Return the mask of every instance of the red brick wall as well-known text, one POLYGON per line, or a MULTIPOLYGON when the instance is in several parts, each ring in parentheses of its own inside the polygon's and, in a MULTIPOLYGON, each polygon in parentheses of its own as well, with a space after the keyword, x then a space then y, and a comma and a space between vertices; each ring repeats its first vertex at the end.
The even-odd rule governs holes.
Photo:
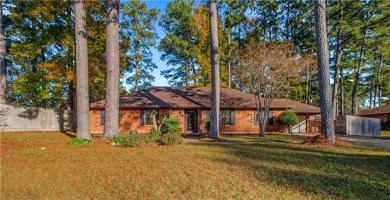
POLYGON ((206 124, 208 112, 208 110, 198 110, 198 128, 199 132, 207 132, 206 128, 206 124))
POLYGON ((90 110, 89 113, 90 128, 90 132, 93 133, 103 133, 103 126, 101 125, 100 118, 100 110, 90 110))
MULTIPOLYGON (((259 133, 259 126, 254 124, 254 109, 237 109, 235 115, 235 125, 230 126, 228 125, 220 125, 220 133, 231 133, 238 134, 259 133)), ((151 126, 140 126, 140 109, 121 109, 120 114, 120 125, 119 129, 121 133, 128 133, 134 130, 140 133, 149 133, 151 126)), ((180 124, 183 131, 185 131, 185 109, 159 109, 159 118, 161 119, 165 116, 171 118, 175 118, 179 119, 180 124)), ((91 109, 89 112, 90 116, 90 127, 92 133, 103 133, 103 126, 100 122, 100 110, 91 109)), ((202 109, 198 111, 198 129, 200 133, 206 131, 206 123, 208 110, 202 109)), ((277 131, 281 128, 277 121, 277 117, 285 110, 273 110, 274 122, 274 126, 267 126, 267 131, 277 131)))
MULTIPOLYGON (((141 127, 140 120, 140 109, 121 109, 120 112, 120 120, 119 129, 120 133, 130 133, 130 131, 136 131, 139 133, 149 133, 152 126, 148 125, 142 125, 141 127)), ((103 125, 101 125, 100 118, 101 110, 91 110, 89 111, 90 117, 90 125, 91 133, 103 133, 103 129, 104 129, 103 125)), ((168 110, 161 110, 159 114, 160 119, 162 119, 164 115, 167 115, 168 110)))
MULTIPOLYGON (((245 134, 252 133, 256 133, 256 135, 259 131, 259 126, 254 123, 255 114, 255 110, 253 109, 237 109, 235 113, 235 125, 221 125, 220 128, 220 132, 223 133, 245 134)), ((282 128, 280 125, 277 121, 277 119, 281 113, 285 111, 286 110, 273 110, 274 121, 274 125, 272 126, 268 126, 266 127, 266 131, 271 131, 269 132, 278 131, 282 128)), ((199 118, 200 116, 199 125, 199 130, 202 131, 206 131, 206 123, 208 110, 199 110, 199 118)))

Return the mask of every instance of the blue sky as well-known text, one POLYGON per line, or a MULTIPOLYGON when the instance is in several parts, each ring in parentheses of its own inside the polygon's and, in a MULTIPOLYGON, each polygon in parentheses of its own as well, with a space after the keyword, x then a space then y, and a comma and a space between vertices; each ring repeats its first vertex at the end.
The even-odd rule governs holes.
MULTIPOLYGON (((156 64, 157 64, 158 68, 158 69, 154 71, 155 80, 154 85, 159 86, 168 86, 168 84, 167 79, 160 75, 160 71, 168 68, 167 67, 166 62, 160 60, 161 53, 156 49, 156 46, 152 51, 153 55, 153 59, 156 64)), ((155 0, 151 1, 146 1, 148 5, 148 8, 152 8, 156 7, 160 9, 159 18, 164 13, 166 8, 169 1, 155 0)), ((162 28, 157 24, 156 23, 156 28, 159 38, 157 44, 158 44, 160 39, 162 39, 165 35, 165 34, 162 28)))

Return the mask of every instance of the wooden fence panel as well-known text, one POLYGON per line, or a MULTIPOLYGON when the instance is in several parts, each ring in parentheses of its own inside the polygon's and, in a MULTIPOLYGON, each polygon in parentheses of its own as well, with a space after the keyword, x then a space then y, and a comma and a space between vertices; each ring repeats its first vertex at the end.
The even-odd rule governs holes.
POLYGON ((336 133, 340 134, 351 135, 367 136, 376 137, 380 137, 381 131, 381 124, 380 119, 370 118, 355 116, 350 116, 349 115, 342 117, 338 117, 335 124, 336 133))
POLYGON ((28 107, 16 107, 4 104, 0 104, 0 131, 57 131, 65 129, 69 129, 70 125, 69 121, 68 112, 60 112, 53 109, 36 108, 28 107))

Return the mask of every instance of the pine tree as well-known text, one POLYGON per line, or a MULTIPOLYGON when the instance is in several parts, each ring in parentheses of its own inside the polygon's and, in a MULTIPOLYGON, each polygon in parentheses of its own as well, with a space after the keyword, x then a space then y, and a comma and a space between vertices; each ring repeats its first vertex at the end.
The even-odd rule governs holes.
POLYGON ((209 10, 210 24, 210 41, 211 57, 212 79, 212 87, 211 110, 211 117, 210 136, 213 138, 219 138, 219 125, 220 103, 220 78, 219 61, 219 57, 218 52, 219 54, 218 37, 218 25, 217 21, 218 15, 217 9, 216 0, 209 0, 209 6, 210 12, 209 10))
POLYGON ((105 105, 105 116, 104 137, 110 138, 119 134, 119 0, 109 0, 108 2, 106 20, 106 33, 107 37, 106 42, 106 49, 107 81, 105 105))
POLYGON ((196 71, 195 60, 196 54, 195 50, 196 38, 196 30, 193 22, 192 11, 193 2, 186 0, 174 0, 168 4, 167 8, 159 23, 166 33, 165 37, 160 42, 158 48, 162 53, 161 59, 167 61, 167 64, 174 67, 161 71, 161 74, 168 79, 168 83, 172 85, 182 85, 189 86, 196 83, 196 77, 195 79, 196 71))
MULTIPOLYGON (((206 86, 211 86, 212 79, 211 78, 211 74, 212 74, 210 58, 211 54, 210 43, 210 30, 203 28, 210 26, 209 19, 209 10, 208 6, 201 4, 196 7, 193 15, 194 25, 196 28, 196 35, 197 43, 195 44, 196 58, 195 56, 196 64, 198 69, 195 77, 197 84, 195 85, 206 86)), ((228 86, 228 76, 227 67, 225 62, 228 58, 225 53, 228 47, 226 35, 222 29, 222 22, 218 19, 218 36, 220 64, 220 83, 222 87, 228 86)))
POLYGON ((329 143, 335 143, 334 116, 333 118, 330 84, 329 75, 329 56, 326 20, 326 7, 325 0, 316 0, 315 4, 316 36, 317 52, 318 74, 319 76, 321 111, 321 116, 322 132, 326 137, 329 143))
POLYGON ((6 59, 6 49, 4 32, 3 21, 3 0, 0 0, 0 104, 5 104, 6 102, 6 90, 7 92, 6 83, 6 79, 7 75, 6 71, 6 63, 5 65, 6 59))
POLYGON ((127 71, 132 75, 127 80, 127 84, 132 84, 133 88, 132 90, 136 91, 140 88, 150 87, 154 79, 152 72, 158 67, 152 60, 152 55, 151 48, 156 45, 157 34, 155 28, 155 23, 157 20, 159 10, 156 8, 148 9, 146 3, 138 0, 132 0, 125 4, 124 4, 122 9, 123 15, 123 20, 121 23, 121 29, 124 33, 125 37, 128 37, 131 42, 131 45, 127 52, 127 55, 131 61, 127 71))
POLYGON ((88 82, 88 57, 87 36, 88 34, 86 28, 86 16, 84 0, 74 0, 75 14, 75 21, 76 55, 76 67, 77 89, 77 137, 84 138, 90 138, 89 119, 89 105, 88 82))

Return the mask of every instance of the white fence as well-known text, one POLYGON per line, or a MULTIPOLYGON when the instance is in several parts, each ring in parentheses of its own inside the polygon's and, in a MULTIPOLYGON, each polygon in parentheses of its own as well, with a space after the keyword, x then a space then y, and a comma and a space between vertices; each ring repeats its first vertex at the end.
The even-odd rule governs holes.
POLYGON ((11 131, 57 131, 69 129, 70 123, 68 112, 58 111, 51 109, 38 108, 28 107, 16 107, 4 104, 0 104, 0 132, 11 131))

